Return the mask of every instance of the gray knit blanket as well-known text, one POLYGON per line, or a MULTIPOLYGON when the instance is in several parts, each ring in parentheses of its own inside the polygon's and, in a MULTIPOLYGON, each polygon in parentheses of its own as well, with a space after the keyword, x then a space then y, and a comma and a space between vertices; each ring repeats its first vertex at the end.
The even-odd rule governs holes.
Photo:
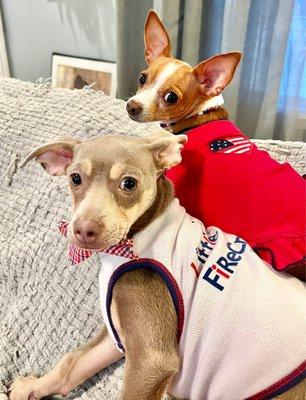
MULTIPOLYGON (((69 219, 69 199, 65 178, 52 178, 34 163, 29 163, 24 169, 18 169, 18 162, 34 148, 60 135, 68 135, 84 138, 115 132, 134 134, 150 133, 156 125, 135 123, 128 118, 125 111, 125 103, 89 89, 77 90, 55 89, 48 84, 34 84, 3 78, 0 82, 0 369, 0 400, 7 400, 7 388, 16 375, 43 374, 53 367, 62 356, 95 335, 102 323, 98 298, 98 280, 99 264, 94 256, 77 266, 71 267, 66 255, 67 241, 58 231, 57 222, 62 218, 69 219)), ((70 394, 68 398, 81 399, 117 399, 122 382, 123 361, 121 361, 101 372, 70 394)), ((267 149, 274 157, 283 162, 288 161, 301 173, 305 173, 305 148, 302 143, 290 143, 270 141, 256 141, 259 147, 267 149)))

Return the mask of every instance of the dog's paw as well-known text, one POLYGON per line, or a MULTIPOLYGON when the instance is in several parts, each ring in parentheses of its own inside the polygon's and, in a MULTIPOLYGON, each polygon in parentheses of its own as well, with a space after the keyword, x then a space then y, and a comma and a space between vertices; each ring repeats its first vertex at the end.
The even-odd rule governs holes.
POLYGON ((17 377, 12 384, 9 390, 9 400, 38 400, 40 399, 39 394, 35 388, 38 378, 34 376, 29 376, 27 377, 17 377))

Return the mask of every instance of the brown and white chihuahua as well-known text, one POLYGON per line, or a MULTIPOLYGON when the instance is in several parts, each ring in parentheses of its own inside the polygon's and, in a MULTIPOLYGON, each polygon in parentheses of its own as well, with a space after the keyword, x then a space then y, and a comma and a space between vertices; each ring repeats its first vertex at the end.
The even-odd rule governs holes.
POLYGON ((151 10, 148 15, 145 26, 144 34, 145 44, 145 59, 149 67, 141 73, 139 79, 139 89, 136 95, 130 98, 126 107, 130 117, 134 120, 140 122, 160 121, 163 127, 173 132, 179 131, 187 127, 196 126, 209 121, 227 118, 229 113, 222 107, 224 101, 221 92, 231 81, 242 55, 239 51, 217 55, 200 63, 194 68, 185 62, 171 57, 171 46, 169 36, 164 26, 155 11, 151 10), (206 112, 210 110, 217 110, 211 114, 206 112))

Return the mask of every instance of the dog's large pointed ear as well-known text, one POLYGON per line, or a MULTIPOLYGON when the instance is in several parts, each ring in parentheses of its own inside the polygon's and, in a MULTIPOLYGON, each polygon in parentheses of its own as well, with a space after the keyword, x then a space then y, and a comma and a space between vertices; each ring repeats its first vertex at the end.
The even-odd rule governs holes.
POLYGON ((150 10, 147 17, 144 30, 145 54, 145 59, 148 65, 150 64, 159 57, 163 55, 171 58, 171 45, 169 36, 165 28, 158 15, 154 10, 150 10))
POLYGON ((25 166, 29 161, 33 159, 41 165, 49 174, 57 176, 64 175, 67 167, 71 163, 76 145, 80 143, 80 140, 74 138, 66 137, 61 137, 52 142, 46 144, 36 149, 28 155, 20 165, 21 168, 25 166))
POLYGON ((181 150, 183 146, 187 141, 187 135, 171 135, 173 136, 163 137, 152 141, 148 146, 153 156, 156 167, 158 172, 162 171, 180 163, 182 158, 181 155, 181 150))
POLYGON ((211 97, 219 95, 222 91, 231 81, 233 77, 239 62, 241 58, 242 54, 241 52, 232 52, 214 56, 198 64, 193 70, 193 72, 197 79, 200 84, 200 91, 203 95, 211 97))

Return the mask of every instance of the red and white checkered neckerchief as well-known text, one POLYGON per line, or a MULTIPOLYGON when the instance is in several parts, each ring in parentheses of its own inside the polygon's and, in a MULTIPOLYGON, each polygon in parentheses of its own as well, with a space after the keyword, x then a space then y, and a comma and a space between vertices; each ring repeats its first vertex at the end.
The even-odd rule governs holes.
MULTIPOLYGON (((132 259, 138 259, 137 255, 134 254, 133 249, 133 241, 129 239, 123 239, 117 245, 111 246, 100 252, 102 252, 119 256, 126 257, 132 259)), ((90 257, 94 252, 90 250, 85 250, 78 247, 76 245, 70 244, 67 253, 72 265, 76 265, 90 257)), ((68 225, 70 224, 66 221, 62 219, 59 223, 59 229, 62 234, 67 238, 68 225)))

